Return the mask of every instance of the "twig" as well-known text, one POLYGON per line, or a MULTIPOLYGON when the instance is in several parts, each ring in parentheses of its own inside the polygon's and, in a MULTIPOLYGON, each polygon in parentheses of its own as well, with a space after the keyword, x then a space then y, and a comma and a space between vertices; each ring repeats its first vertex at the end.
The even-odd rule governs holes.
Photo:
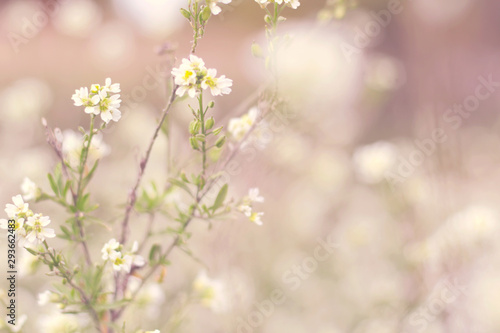
POLYGON ((137 199, 137 190, 139 186, 145 171, 146 166, 149 160, 152 148, 155 142, 161 128, 171 108, 176 97, 177 86, 174 85, 170 98, 167 105, 163 110, 161 119, 156 128, 145 155, 142 159, 139 166, 139 170, 135 184, 129 194, 128 201, 126 208, 125 215, 122 224, 122 231, 120 239, 120 243, 123 244, 127 241, 129 230, 129 220, 131 211, 134 206, 137 199))

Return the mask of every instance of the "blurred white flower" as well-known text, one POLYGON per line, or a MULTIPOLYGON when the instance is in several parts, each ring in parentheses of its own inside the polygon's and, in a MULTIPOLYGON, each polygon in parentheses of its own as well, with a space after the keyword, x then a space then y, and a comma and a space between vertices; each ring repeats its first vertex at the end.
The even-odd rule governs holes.
POLYGON ((233 118, 229 120, 228 126, 228 130, 232 138, 236 141, 241 141, 252 127, 255 123, 259 115, 259 111, 258 108, 251 108, 249 112, 241 117, 233 118))
MULTIPOLYGON (((70 130, 65 130, 62 134, 62 151, 66 161, 73 167, 78 167, 80 160, 80 155, 82 151, 84 139, 81 133, 70 130)), ((104 143, 102 137, 102 133, 97 133, 99 134, 93 136, 90 148, 88 154, 88 163, 92 164, 95 161, 109 154, 110 150, 109 146, 104 143)))
POLYGON ((57 30, 62 34, 77 37, 87 37, 95 30, 99 28, 102 18, 102 12, 100 8, 94 1, 86 0, 73 0, 71 1, 64 1, 59 4, 60 8, 58 10, 57 15, 54 15, 51 20, 57 30))
POLYGON ((116 271, 123 271, 127 273, 129 273, 131 269, 132 265, 132 260, 133 260, 132 256, 125 254, 127 255, 123 255, 121 254, 123 253, 114 251, 110 253, 109 258, 111 261, 113 265, 113 269, 116 271))
POLYGON ((37 244, 43 242, 47 238, 52 238, 56 236, 54 230, 50 228, 45 228, 51 222, 49 217, 41 214, 36 214, 27 218, 26 224, 27 228, 27 232, 26 239, 31 243, 37 244))
POLYGON ((223 313, 228 311, 230 307, 229 293, 224 284, 221 280, 212 279, 208 277, 205 271, 201 271, 193 282, 193 289, 197 294, 199 298, 202 305, 207 307, 216 313, 223 313))
POLYGON ((210 88, 211 94, 214 96, 225 94, 229 94, 231 92, 232 80, 228 79, 223 75, 218 78, 216 76, 218 72, 214 69, 207 69, 203 60, 195 55, 190 55, 189 59, 183 58, 181 65, 177 68, 173 68, 171 72, 175 79, 175 82, 178 86, 176 94, 181 97, 187 92, 190 97, 193 98, 199 94, 203 90, 210 88))
POLYGON ((228 4, 231 3, 231 0, 206 0, 207 5, 210 9, 212 14, 214 15, 218 15, 221 11, 221 9, 218 5, 218 3, 228 4))
POLYGON ((445 263, 451 259, 466 259, 474 255, 481 246, 491 242, 498 237, 500 227, 498 217, 498 213, 487 207, 479 206, 469 206, 449 218, 436 231, 425 240, 410 247, 408 255, 412 259, 418 262, 426 262, 434 266, 445 263))
POLYGON ((38 294, 38 304, 39 306, 43 306, 53 302, 55 302, 59 301, 59 296, 55 293, 54 293, 49 290, 47 290, 43 292, 38 294))
POLYGON ((257 212, 253 211, 253 207, 252 204, 256 202, 260 203, 264 202, 264 197, 260 196, 258 188, 251 188, 247 196, 243 197, 242 201, 236 208, 241 212, 247 217, 248 217, 250 221, 258 225, 263 225, 261 218, 264 214, 263 212, 257 212))
POLYGON ((113 238, 112 238, 105 244, 101 250, 103 260, 107 260, 110 259, 112 253, 117 252, 119 252, 116 250, 120 247, 120 243, 113 238))
POLYGON ((248 199, 252 202, 257 202, 261 203, 264 202, 264 197, 259 195, 259 189, 257 188, 252 188, 249 190, 248 199))
POLYGON ((21 190, 23 199, 27 201, 29 201, 35 199, 41 194, 40 190, 36 184, 27 177, 25 177, 21 185, 21 190))
POLYGON ((82 332, 82 328, 79 322, 75 316, 69 314, 53 313, 54 314, 45 315, 40 317, 40 327, 42 328, 42 332, 47 333, 77 333, 82 332))
POLYGON ((386 175, 396 163, 397 159, 397 149, 393 144, 383 141, 379 141, 372 144, 357 148, 353 156, 354 166, 361 180, 372 184, 381 182, 385 177, 386 175))

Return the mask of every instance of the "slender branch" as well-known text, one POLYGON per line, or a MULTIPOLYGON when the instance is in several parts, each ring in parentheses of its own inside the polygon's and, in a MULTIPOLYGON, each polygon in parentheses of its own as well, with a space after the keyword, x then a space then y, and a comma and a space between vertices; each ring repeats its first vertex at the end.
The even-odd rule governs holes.
POLYGON ((100 325, 100 322, 98 314, 92 306, 89 298, 83 289, 78 286, 73 282, 72 277, 64 268, 60 266, 60 261, 56 259, 49 249, 48 245, 45 240, 43 243, 47 251, 46 253, 49 254, 50 258, 51 258, 55 268, 57 268, 62 277, 66 279, 67 283, 79 293, 81 298, 83 302, 87 308, 92 319, 95 325, 99 332, 102 332, 100 325))
POLYGON ((137 190, 139 186, 145 171, 145 169, 149 160, 152 149, 161 128, 171 108, 176 97, 177 86, 175 84, 168 102, 166 106, 162 111, 162 115, 157 127, 156 128, 145 155, 142 159, 139 166, 139 170, 136 181, 129 195, 124 218, 122 222, 122 231, 120 239, 120 243, 123 244, 127 241, 129 230, 129 220, 132 209, 134 206, 137 199, 137 190))

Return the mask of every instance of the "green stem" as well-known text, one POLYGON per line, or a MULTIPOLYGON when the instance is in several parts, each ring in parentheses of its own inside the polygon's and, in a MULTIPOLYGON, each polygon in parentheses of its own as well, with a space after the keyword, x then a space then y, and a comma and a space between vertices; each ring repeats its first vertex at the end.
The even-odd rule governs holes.
MULTIPOLYGON (((205 123, 205 114, 203 106, 203 97, 201 92, 199 98, 198 96, 199 104, 199 116, 201 124, 201 133, 205 136, 206 136, 205 123)), ((204 179, 205 177, 207 164, 206 161, 207 152, 206 147, 206 143, 204 140, 202 143, 202 178, 204 179)))

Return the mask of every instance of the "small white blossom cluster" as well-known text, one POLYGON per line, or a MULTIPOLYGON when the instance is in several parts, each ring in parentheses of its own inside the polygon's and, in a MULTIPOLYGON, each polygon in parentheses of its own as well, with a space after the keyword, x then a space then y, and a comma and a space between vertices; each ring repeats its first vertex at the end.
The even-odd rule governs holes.
POLYGON ((260 203, 264 202, 264 197, 260 196, 258 188, 253 188, 249 190, 249 194, 243 198, 242 203, 238 206, 238 210, 243 213, 247 217, 248 217, 250 221, 258 225, 263 225, 261 218, 264 214, 263 212, 257 212, 253 211, 252 203, 260 203))
POLYGON ((232 80, 227 78, 223 75, 216 78, 217 72, 215 69, 207 69, 203 60, 195 55, 190 55, 189 59, 184 58, 181 65, 177 68, 173 68, 172 73, 175 79, 175 84, 179 86, 176 91, 176 94, 181 97, 187 92, 190 97, 193 98, 203 91, 210 87, 211 94, 214 96, 218 96, 224 94, 228 94, 231 92, 232 80))
POLYGON ((113 238, 106 243, 103 247, 101 251, 102 255, 102 259, 106 261, 108 260, 112 263, 114 271, 123 271, 129 274, 133 266, 140 267, 144 265, 145 261, 143 257, 139 255, 135 254, 138 249, 138 243, 134 242, 131 252, 123 252, 123 246, 117 241, 113 238))
MULTIPOLYGON (((51 222, 49 217, 41 214, 34 214, 32 210, 29 209, 29 204, 25 203, 21 195, 17 195, 12 198, 13 204, 6 204, 5 212, 6 212, 9 219, 15 221, 15 225, 14 229, 20 245, 23 247, 27 240, 30 243, 37 245, 44 241, 47 238, 51 238, 55 237, 55 233, 53 229, 45 227, 51 222)), ((9 224, 7 219, 0 219, 0 229, 8 229, 9 224)))
POLYGON ((296 9, 300 6, 300 1, 298 0, 254 0, 259 4, 260 4, 262 8, 264 8, 268 5, 272 3, 275 3, 281 5, 284 3, 285 4, 289 7, 296 9))
POLYGON ((218 3, 228 4, 231 3, 232 0, 206 0, 206 3, 210 10, 213 15, 217 15, 222 11, 220 7, 219 8, 218 3))
POLYGON ((116 122, 121 118, 121 113, 118 109, 121 102, 119 92, 121 91, 119 83, 112 84, 111 79, 107 78, 103 87, 98 84, 92 84, 90 90, 86 86, 76 90, 72 97, 75 106, 85 106, 85 113, 97 115, 100 115, 102 120, 107 124, 112 120, 116 122))

